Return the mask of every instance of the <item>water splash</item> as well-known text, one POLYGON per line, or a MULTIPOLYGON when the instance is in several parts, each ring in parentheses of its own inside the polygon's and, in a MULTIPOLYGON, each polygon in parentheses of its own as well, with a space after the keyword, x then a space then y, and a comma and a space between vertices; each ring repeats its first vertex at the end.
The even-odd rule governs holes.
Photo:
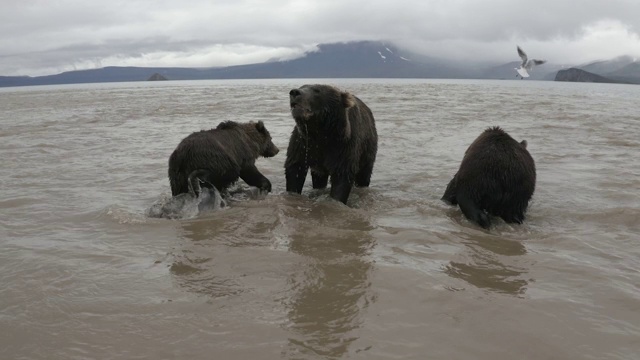
POLYGON ((197 198, 189 193, 185 193, 172 197, 164 197, 153 204, 147 211, 147 216, 155 218, 180 219, 184 219, 193 218, 197 216, 201 213, 218 210, 227 206, 226 202, 215 187, 213 189, 207 188, 201 188, 200 194, 197 198))

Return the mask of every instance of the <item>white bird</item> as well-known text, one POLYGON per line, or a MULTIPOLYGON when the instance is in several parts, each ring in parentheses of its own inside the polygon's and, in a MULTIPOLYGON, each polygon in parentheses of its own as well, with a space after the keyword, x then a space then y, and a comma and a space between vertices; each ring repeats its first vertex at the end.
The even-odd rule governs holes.
POLYGON ((520 67, 515 69, 521 78, 527 78, 530 76, 528 71, 531 71, 534 66, 544 64, 547 60, 541 60, 533 59, 529 60, 526 53, 518 46, 517 47, 518 53, 522 60, 520 67))

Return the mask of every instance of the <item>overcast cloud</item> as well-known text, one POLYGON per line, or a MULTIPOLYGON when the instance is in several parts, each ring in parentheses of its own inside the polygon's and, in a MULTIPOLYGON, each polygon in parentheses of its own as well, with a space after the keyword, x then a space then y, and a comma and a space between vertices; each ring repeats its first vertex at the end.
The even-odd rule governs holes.
POLYGON ((519 44, 533 57, 546 59, 557 64, 576 64, 623 55, 640 56, 640 0, 415 0, 405 1, 371 0, 248 1, 242 0, 57 0, 3 0, 0 4, 0 75, 42 75, 71 70, 111 66, 163 66, 208 67, 262 62, 274 58, 290 59, 315 48, 315 44, 359 40, 385 40, 412 51, 432 56, 502 63, 519 60, 514 45, 519 44))

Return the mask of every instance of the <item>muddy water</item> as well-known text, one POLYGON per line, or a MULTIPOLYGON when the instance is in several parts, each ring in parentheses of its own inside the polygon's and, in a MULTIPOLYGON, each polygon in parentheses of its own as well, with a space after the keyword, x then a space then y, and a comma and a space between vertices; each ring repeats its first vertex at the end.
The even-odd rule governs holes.
POLYGON ((288 90, 313 80, 268 80, 102 84, 0 89, 0 348, 1 359, 630 359, 640 355, 640 115, 637 104, 640 86, 507 81, 320 80, 353 92, 372 107, 381 140, 370 189, 355 189, 347 206, 328 199, 328 191, 312 191, 309 178, 302 196, 286 194, 283 169, 287 143, 293 123, 288 112, 288 90), (273 182, 273 192, 265 197, 240 183, 227 208, 177 220, 147 218, 147 210, 170 193, 166 174, 168 157, 180 140, 191 132, 214 127, 222 120, 264 121, 281 151, 275 158, 258 160, 257 166, 273 182), (518 140, 526 139, 538 169, 538 183, 526 222, 518 227, 499 222, 488 232, 466 221, 458 210, 439 201, 467 146, 485 127, 500 125, 518 140))

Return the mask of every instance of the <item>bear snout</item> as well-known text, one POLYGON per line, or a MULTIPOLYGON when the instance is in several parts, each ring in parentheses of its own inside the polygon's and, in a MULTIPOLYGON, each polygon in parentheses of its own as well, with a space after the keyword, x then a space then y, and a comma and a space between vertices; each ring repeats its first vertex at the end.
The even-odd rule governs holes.
POLYGON ((290 106, 292 115, 296 121, 301 121, 306 122, 312 114, 308 101, 305 97, 304 90, 298 89, 293 89, 289 92, 290 98, 290 106))
POLYGON ((278 154, 280 150, 279 149, 276 145, 271 142, 267 147, 263 154, 263 157, 272 157, 278 154))
POLYGON ((298 105, 299 105, 299 99, 298 99, 302 94, 302 92, 298 89, 294 89, 289 92, 290 98, 290 106, 292 109, 298 105))

